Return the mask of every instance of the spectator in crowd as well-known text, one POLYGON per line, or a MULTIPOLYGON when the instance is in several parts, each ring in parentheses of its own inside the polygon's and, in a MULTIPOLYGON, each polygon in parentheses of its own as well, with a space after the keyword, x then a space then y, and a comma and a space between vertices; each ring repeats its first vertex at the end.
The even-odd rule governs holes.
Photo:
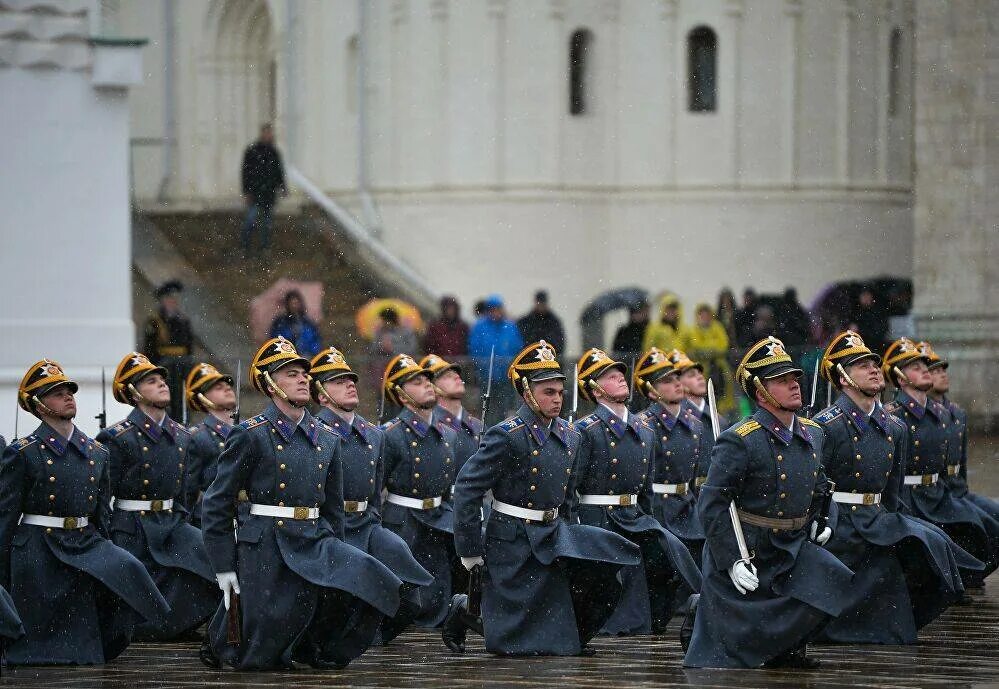
POLYGON ((731 289, 724 287, 719 294, 716 315, 717 318, 724 328, 731 347, 737 340, 735 326, 737 307, 734 295, 731 289))
POLYGON ((719 412, 725 414, 734 409, 734 396, 731 381, 731 371, 727 359, 729 340, 725 329, 708 304, 702 303, 696 307, 694 324, 681 330, 680 347, 692 360, 704 365, 704 375, 714 382, 719 412))
POLYGON ((556 352, 563 353, 565 344, 565 333, 560 319, 550 310, 548 293, 544 290, 540 290, 535 293, 533 309, 517 321, 517 326, 524 342, 529 343, 544 340, 555 348, 556 352))
POLYGON ((868 348, 875 352, 880 352, 884 351, 888 337, 888 311, 879 305, 873 292, 870 287, 865 286, 859 295, 858 300, 850 319, 855 325, 868 348))
POLYGON ((424 353, 434 353, 441 357, 448 359, 467 355, 467 345, 469 334, 469 326, 460 317, 460 306, 456 298, 452 296, 443 296, 440 302, 441 317, 429 324, 424 341, 424 353))
POLYGON ((776 328, 773 308, 765 304, 759 304, 755 309, 755 315, 750 332, 751 343, 767 337, 776 334, 776 328))
POLYGON ((370 351, 374 356, 383 358, 387 364, 388 359, 397 354, 405 353, 413 356, 417 349, 417 336, 413 330, 400 322, 398 311, 391 307, 387 307, 378 312, 381 323, 376 330, 370 351))
POLYGON ((668 352, 679 346, 679 333, 681 326, 680 301, 676 294, 666 293, 661 298, 659 304, 659 317, 657 322, 650 323, 646 329, 641 350, 646 351, 654 346, 665 352, 668 352))
POLYGON ((473 308, 473 320, 476 321, 485 315, 486 309, 486 299, 480 299, 474 303, 473 308))
POLYGON ((181 308, 180 295, 183 290, 182 282, 171 279, 156 289, 155 296, 159 303, 158 308, 145 323, 143 351, 153 363, 167 369, 167 381, 171 394, 169 413, 174 420, 183 420, 184 395, 182 394, 183 382, 193 363, 192 359, 194 340, 191 322, 181 308))
POLYGON ((321 340, 318 327, 306 314, 303 296, 298 290, 289 290, 285 296, 285 311, 277 316, 272 323, 269 335, 270 339, 281 336, 293 343, 297 351, 303 356, 311 357, 318 353, 321 346, 321 340))
POLYGON ((643 353, 642 346, 646 329, 649 323, 649 305, 647 301, 643 300, 633 304, 629 308, 629 322, 618 329, 614 338, 612 348, 615 358, 626 361, 638 357, 643 353))
POLYGON ((484 300, 484 315, 473 326, 469 337, 468 352, 474 359, 481 385, 485 385, 489 377, 489 368, 490 356, 494 353, 492 372, 492 400, 488 412, 489 418, 484 419, 487 428, 503 419, 515 404, 514 388, 506 383, 506 373, 513 359, 525 346, 519 330, 514 322, 506 317, 502 298, 495 293, 484 300))
POLYGON ((245 150, 242 165, 242 189, 247 209, 242 228, 241 238, 245 258, 250 256, 254 231, 259 228, 261 241, 260 248, 266 251, 269 247, 269 238, 272 220, 272 212, 278 190, 283 194, 287 193, 281 156, 274 144, 273 127, 269 124, 264 124, 261 128, 259 138, 245 150))
POLYGON ((758 298, 755 291, 751 288, 746 288, 743 293, 743 306, 735 312, 734 325, 737 345, 741 349, 747 349, 759 339, 755 337, 756 330, 755 325, 757 318, 758 298))
POLYGON ((787 287, 782 300, 777 308, 775 315, 778 337, 789 347, 800 347, 810 342, 811 323, 810 316, 798 301, 796 289, 792 287, 787 287))

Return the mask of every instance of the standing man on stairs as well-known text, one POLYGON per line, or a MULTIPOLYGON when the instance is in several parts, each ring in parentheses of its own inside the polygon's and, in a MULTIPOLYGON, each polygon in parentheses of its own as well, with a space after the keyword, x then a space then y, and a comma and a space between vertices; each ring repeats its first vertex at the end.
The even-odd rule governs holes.
POLYGON ((243 159, 241 176, 242 182, 242 190, 247 209, 241 233, 241 241, 245 258, 249 258, 255 229, 260 228, 260 250, 268 251, 273 208, 278 190, 285 196, 287 192, 281 155, 274 145, 274 133, 271 123, 266 123, 261 126, 259 138, 246 149, 243 159))
POLYGON ((143 352, 152 363, 165 369, 165 375, 170 391, 169 416, 174 419, 182 419, 184 399, 181 387, 182 382, 192 366, 193 333, 189 319, 181 309, 180 294, 183 290, 183 284, 178 280, 169 280, 156 289, 155 296, 159 303, 157 311, 147 320, 144 331, 144 343, 143 352))

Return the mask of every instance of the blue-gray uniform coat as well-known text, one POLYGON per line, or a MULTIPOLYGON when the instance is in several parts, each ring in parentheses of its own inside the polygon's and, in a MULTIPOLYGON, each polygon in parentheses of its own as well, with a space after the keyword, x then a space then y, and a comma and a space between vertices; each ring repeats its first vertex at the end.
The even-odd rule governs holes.
POLYGON ((654 403, 641 414, 642 421, 651 429, 654 439, 652 482, 658 483, 687 485, 686 492, 682 494, 650 494, 652 513, 662 525, 684 541, 696 562, 700 562, 701 551, 705 537, 703 529, 696 515, 696 497, 693 491, 705 431, 700 421, 681 405, 680 416, 675 416, 659 403, 654 403))
POLYGON ((455 458, 457 465, 456 472, 460 470, 466 461, 477 451, 480 437, 484 430, 483 423, 480 419, 470 415, 466 410, 462 409, 460 417, 453 414, 443 407, 438 405, 433 412, 433 421, 445 424, 456 433, 455 458))
POLYGON ((640 563, 640 549, 628 540, 609 531, 569 522, 567 499, 574 489, 572 468, 579 450, 580 436, 563 420, 556 418, 549 427, 524 404, 517 415, 487 430, 480 450, 467 461, 455 484, 455 546, 460 557, 485 557, 481 611, 487 651, 509 655, 577 655, 610 616, 623 590, 616 577, 621 566, 640 563), (517 518, 491 510, 483 536, 480 507, 487 492, 491 490, 496 500, 525 509, 550 510, 554 517, 548 522, 517 518))
POLYGON ((236 572, 241 590, 241 645, 227 645, 226 610, 221 605, 209 625, 209 640, 216 656, 240 669, 289 667, 293 660, 347 662, 360 655, 370 644, 384 615, 391 616, 398 610, 401 582, 384 564, 345 542, 343 484, 340 435, 307 412, 297 425, 271 404, 263 413, 234 427, 220 456, 217 476, 203 497, 202 530, 215 573, 236 572), (251 508, 236 510, 239 491, 245 491, 249 504, 319 509, 319 519, 287 519, 251 514, 251 508))
POLYGON ((684 660, 685 667, 753 668, 802 646, 831 619, 841 613, 849 596, 853 572, 827 551, 808 540, 810 523, 797 530, 774 530, 741 523, 759 580, 758 589, 743 595, 735 589, 727 570, 741 558, 728 508, 733 499, 741 510, 760 517, 790 519, 816 515, 822 501, 816 489, 826 481, 820 461, 824 432, 816 423, 798 416, 791 431, 764 409, 722 433, 716 442, 707 479, 698 496, 698 512, 708 537, 703 558, 703 583, 691 641, 684 660))
POLYGON ((0 575, 21 615, 26 635, 7 648, 7 661, 13 664, 100 664, 116 658, 130 642, 134 626, 142 620, 162 622, 170 608, 141 562, 107 538, 110 512, 108 484, 109 461, 108 450, 76 429, 68 441, 43 422, 35 433, 6 447, 0 466, 0 575), (60 517, 87 517, 90 522, 85 528, 59 529, 18 523, 23 513, 60 517))
POLYGON ((848 603, 842 614, 823 629, 820 639, 848 643, 915 644, 918 630, 937 617, 947 606, 961 598, 963 589, 959 567, 973 569, 983 566, 949 539, 939 528, 899 512, 899 496, 903 475, 908 432, 899 420, 878 405, 869 417, 846 394, 840 394, 835 403, 812 419, 823 426, 826 434, 822 457, 827 476, 835 482, 837 492, 881 495, 881 504, 832 504, 830 519, 835 534, 825 547, 855 572, 848 603))
POLYGON ((457 474, 455 454, 456 433, 443 423, 428 423, 405 407, 398 416, 384 425, 385 443, 383 455, 385 467, 384 487, 388 493, 415 499, 443 498, 441 505, 430 509, 415 509, 386 501, 382 509, 382 523, 401 537, 407 544, 420 565, 434 577, 433 583, 421 589, 421 611, 414 622, 422 627, 436 627, 443 623, 449 607, 451 595, 459 591, 463 570, 454 551, 452 505, 446 498, 457 474))
POLYGON ((201 423, 191 429, 192 435, 188 450, 188 468, 185 480, 185 504, 189 507, 191 524, 199 528, 201 523, 201 503, 204 493, 214 479, 217 472, 218 458, 232 429, 232 425, 210 414, 201 423))
POLYGON ((403 582, 402 599, 398 613, 381 626, 381 639, 385 644, 409 625, 418 612, 420 600, 417 587, 430 585, 434 579, 417 561, 402 538, 382 526, 381 519, 384 464, 382 456, 384 441, 384 432, 356 413, 350 423, 328 408, 321 408, 317 414, 341 439, 341 462, 343 469, 343 496, 346 503, 367 502, 367 510, 345 512, 345 539, 347 543, 371 555, 387 567, 403 582))
POLYGON ((115 544, 129 551, 144 564, 172 609, 167 620, 157 624, 147 623, 135 628, 135 639, 166 640, 199 626, 217 609, 221 596, 199 531, 188 523, 184 500, 184 482, 190 437, 188 430, 168 417, 159 425, 136 407, 127 419, 101 432, 97 438, 110 450, 110 483, 112 495, 118 500, 175 500, 173 508, 146 512, 128 511, 115 507, 111 517, 111 537, 115 544))
POLYGON ((970 491, 967 478, 967 463, 968 433, 967 414, 963 408, 944 397, 940 403, 949 413, 951 420, 947 427, 950 432, 948 446, 948 462, 946 482, 955 496, 968 500, 995 520, 999 520, 999 502, 988 497, 970 491))
POLYGON ((652 493, 653 455, 656 439, 638 415, 630 414, 626 423, 604 405, 598 405, 594 413, 579 420, 574 428, 581 434, 580 448, 575 469, 575 488, 578 495, 638 495, 642 503, 628 506, 603 506, 572 503, 581 523, 608 529, 634 541, 642 550, 643 562, 623 570, 621 576, 624 589, 620 602, 602 630, 606 634, 648 634, 659 630, 672 618, 676 593, 684 582, 695 592, 700 589, 700 572, 684 544, 649 514, 649 499, 652 493))
MULTIPOLYGON (((899 496, 909 513, 939 526, 960 546, 987 566, 983 571, 962 571, 965 586, 981 585, 982 579, 996 569, 997 560, 997 539, 999 535, 999 523, 969 501, 959 498, 945 481, 939 479, 924 485, 903 485, 899 496)), ((906 454, 906 474, 945 477, 948 460, 948 431, 946 425, 950 415, 941 405, 929 399, 925 407, 900 390, 894 401, 885 408, 899 419, 909 430, 909 442, 906 454)))
MULTIPOLYGON (((710 415, 710 408, 705 400, 704 407, 700 408, 689 399, 685 398, 682 403, 682 410, 690 414, 700 423, 703 432, 700 434, 699 461, 694 482, 694 491, 696 495, 701 485, 705 482, 709 469, 715 438, 710 415)), ((731 426, 731 422, 725 415, 719 415, 719 427, 722 432, 731 426)))

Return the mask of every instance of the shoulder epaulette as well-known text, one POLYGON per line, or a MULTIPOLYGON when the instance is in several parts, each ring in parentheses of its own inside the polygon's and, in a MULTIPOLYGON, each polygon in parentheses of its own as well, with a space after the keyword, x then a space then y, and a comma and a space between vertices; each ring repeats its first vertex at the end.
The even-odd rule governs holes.
POLYGON ((505 420, 499 424, 499 428, 505 432, 509 433, 524 426, 526 424, 518 415, 505 420))
POLYGON ((104 444, 100 442, 95 439, 91 439, 91 441, 96 449, 99 449, 105 451, 109 451, 108 448, 104 444))
POLYGON ((560 417, 556 419, 559 424, 559 427, 563 429, 564 431, 573 433, 577 435, 580 435, 578 430, 573 427, 566 419, 560 417))
POLYGON ((384 422, 379 427, 380 430, 387 431, 399 425, 402 422, 397 418, 384 422))
POLYGON ((895 415, 891 413, 888 413, 887 416, 890 421, 895 423, 901 430, 906 430, 906 426, 904 422, 895 415))
POLYGON ((578 431, 584 430, 593 425, 600 422, 600 418, 595 414, 591 414, 576 421, 574 425, 575 429, 578 431))
POLYGON ((124 420, 106 429, 108 435, 112 438, 116 438, 134 427, 133 423, 127 420, 124 420))
POLYGON ((816 414, 813 418, 814 421, 820 424, 826 424, 842 415, 842 410, 837 405, 833 405, 816 414))
POLYGON ((740 437, 744 437, 757 430, 763 427, 755 420, 750 420, 738 426, 734 430, 740 437))
POLYGON ((243 428, 247 430, 254 428, 263 424, 267 421, 266 417, 263 414, 253 417, 242 422, 238 425, 243 428))
POLYGON ((20 439, 10 444, 11 448, 18 452, 24 449, 38 441, 37 437, 33 435, 20 439))
POLYGON ((798 418, 799 422, 811 427, 821 428, 821 424, 816 422, 816 421, 808 418, 799 416, 798 418))
POLYGON ((336 433, 335 429, 331 426, 325 421, 317 416, 316 415, 315 420, 320 428, 331 433, 336 433))
POLYGON ((193 434, 193 429, 189 428, 184 425, 179 423, 175 423, 175 427, 179 430, 185 433, 189 436, 193 434))
POLYGON ((885 411, 890 414, 893 414, 899 409, 903 407, 896 401, 892 401, 885 405, 884 406, 885 411))

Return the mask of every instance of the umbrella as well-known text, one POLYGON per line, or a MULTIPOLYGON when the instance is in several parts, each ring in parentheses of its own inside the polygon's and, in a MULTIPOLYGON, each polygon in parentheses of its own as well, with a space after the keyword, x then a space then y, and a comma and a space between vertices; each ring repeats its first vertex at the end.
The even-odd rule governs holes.
POLYGON ((417 332, 422 332, 424 325, 419 310, 413 304, 394 298, 375 298, 363 305, 357 312, 355 316, 355 323, 359 334, 369 340, 374 339, 374 335, 381 322, 379 314, 386 308, 393 308, 398 315, 400 324, 417 332))
POLYGON ((281 277, 263 292, 254 297, 250 303, 250 327, 253 338, 257 343, 262 342, 269 337, 271 324, 277 315, 284 312, 285 295, 292 290, 298 290, 302 295, 308 317, 315 323, 320 323, 323 317, 322 310, 322 303, 324 290, 321 282, 303 282, 281 277))

